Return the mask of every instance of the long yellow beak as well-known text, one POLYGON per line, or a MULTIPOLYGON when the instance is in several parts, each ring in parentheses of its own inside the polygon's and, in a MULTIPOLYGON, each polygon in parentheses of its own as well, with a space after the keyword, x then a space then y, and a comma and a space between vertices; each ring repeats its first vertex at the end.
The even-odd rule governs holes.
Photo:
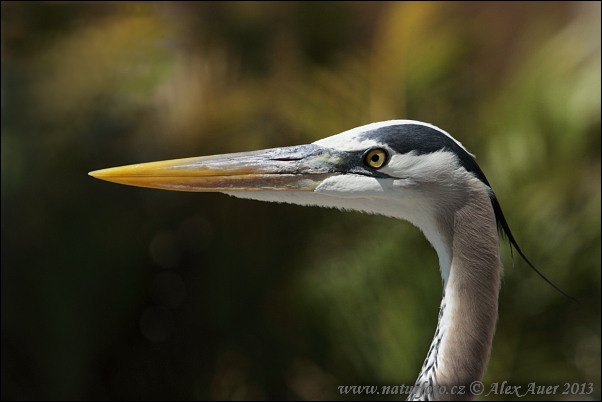
POLYGON ((338 173, 332 168, 332 163, 341 160, 325 148, 312 144, 293 147, 277 148, 259 151, 171 160, 138 164, 93 171, 89 173, 93 177, 117 183, 136 186, 170 190, 200 192, 274 191, 311 191, 326 178, 338 173))

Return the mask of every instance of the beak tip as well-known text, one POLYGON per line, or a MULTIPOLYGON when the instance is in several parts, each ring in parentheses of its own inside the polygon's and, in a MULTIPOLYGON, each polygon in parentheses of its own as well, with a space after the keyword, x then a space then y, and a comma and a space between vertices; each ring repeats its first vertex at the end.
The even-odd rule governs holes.
POLYGON ((99 177, 99 172, 100 174, 101 170, 96 170, 94 171, 88 172, 88 175, 92 177, 97 178, 99 177))
POLYGON ((109 177, 113 175, 109 171, 113 168, 108 168, 110 169, 102 169, 89 172, 88 173, 89 176, 99 179, 103 179, 105 180, 109 177))

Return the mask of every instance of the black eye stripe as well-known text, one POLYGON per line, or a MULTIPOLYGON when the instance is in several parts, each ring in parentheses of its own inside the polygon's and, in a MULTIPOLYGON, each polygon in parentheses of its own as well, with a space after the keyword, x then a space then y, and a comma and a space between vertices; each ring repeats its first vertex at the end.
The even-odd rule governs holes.
POLYGON ((416 155, 423 155, 443 151, 452 153, 456 155, 460 164, 469 172, 473 173, 481 182, 490 187, 490 186, 484 174, 471 155, 450 137, 435 129, 427 126, 416 124, 393 124, 395 125, 386 126, 365 132, 358 136, 357 141, 369 140, 373 140, 386 145, 399 154, 406 154, 412 152, 416 155))

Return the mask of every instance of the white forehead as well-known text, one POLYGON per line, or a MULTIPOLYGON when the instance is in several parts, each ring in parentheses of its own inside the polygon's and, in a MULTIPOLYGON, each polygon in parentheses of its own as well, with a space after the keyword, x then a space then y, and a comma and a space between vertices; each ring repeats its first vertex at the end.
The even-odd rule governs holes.
POLYGON ((367 132, 375 130, 380 128, 399 125, 419 125, 428 127, 437 131, 445 135, 451 139, 467 152, 466 148, 458 141, 445 131, 431 124, 413 120, 391 120, 373 123, 358 127, 352 129, 314 142, 314 144, 326 147, 347 151, 354 151, 366 149, 375 146, 384 145, 374 139, 361 135, 367 132))

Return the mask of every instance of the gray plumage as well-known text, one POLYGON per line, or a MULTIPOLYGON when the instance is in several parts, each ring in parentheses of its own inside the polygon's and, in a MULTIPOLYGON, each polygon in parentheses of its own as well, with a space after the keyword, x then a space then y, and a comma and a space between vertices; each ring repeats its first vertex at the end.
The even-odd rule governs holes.
POLYGON ((410 400, 454 400, 473 399, 468 385, 482 379, 488 362, 497 319, 498 299, 502 269, 499 256, 498 228, 504 232, 520 254, 524 257, 512 235, 496 198, 485 176, 470 153, 456 140, 443 130, 428 124, 409 120, 394 120, 364 126, 306 145, 242 153, 140 164, 91 172, 93 176, 118 183, 173 190, 222 192, 241 198, 346 209, 379 214, 406 220, 418 227, 437 251, 443 283, 443 293, 437 329, 410 400))

